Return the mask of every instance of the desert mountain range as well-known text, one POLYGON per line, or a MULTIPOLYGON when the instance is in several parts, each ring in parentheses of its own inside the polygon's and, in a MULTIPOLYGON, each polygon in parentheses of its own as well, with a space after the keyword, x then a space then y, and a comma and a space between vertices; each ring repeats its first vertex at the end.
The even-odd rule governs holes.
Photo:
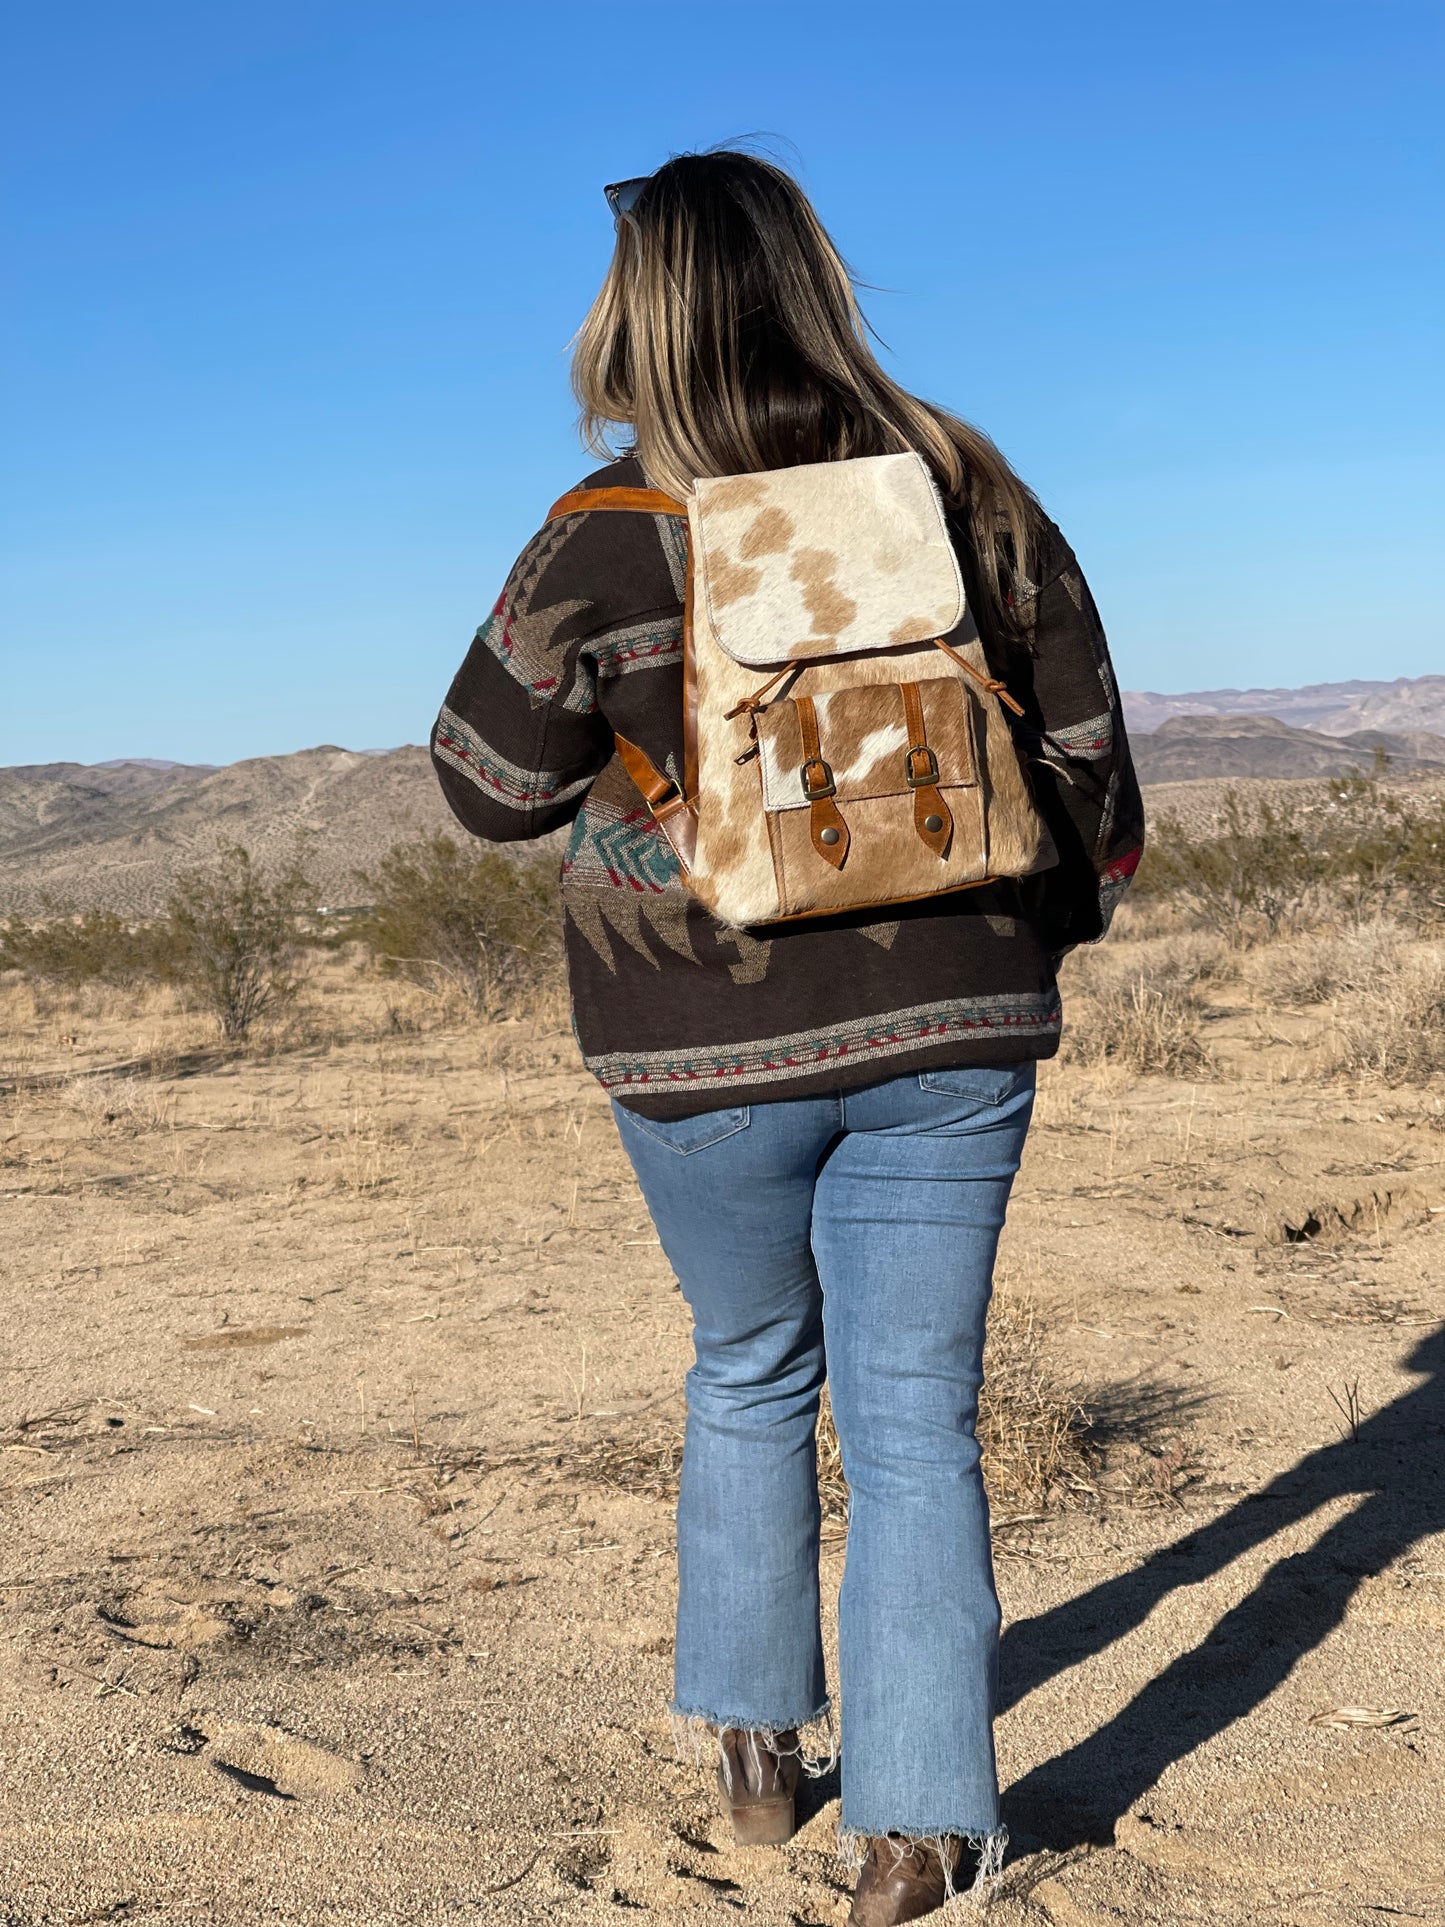
POLYGON ((1371 773, 1384 765, 1397 774, 1425 768, 1445 770, 1445 736, 1419 730, 1401 731, 1367 729, 1340 736, 1288 725, 1270 716, 1181 714, 1170 717, 1150 732, 1131 731, 1131 743, 1142 783, 1148 786, 1200 779, 1319 778, 1371 773))
POLYGON ((1390 681, 1355 680, 1308 685, 1293 689, 1212 690, 1169 695, 1126 690, 1123 700, 1131 733, 1152 732, 1172 717, 1270 717, 1281 723, 1339 738, 1363 731, 1426 732, 1445 735, 1445 674, 1390 681))
MULTIPOLYGON (((36 914, 50 901, 144 915, 160 910, 180 869, 209 857, 220 842, 241 842, 263 861, 288 855, 299 832, 310 838, 309 863, 327 901, 344 906, 365 896, 357 875, 400 839, 453 825, 422 747, 409 745, 386 752, 365 752, 326 746, 218 767, 137 759, 94 765, 64 763, 0 768, 0 914, 36 914)), ((1298 690, 1211 691, 1171 696, 1128 692, 1124 700, 1141 777, 1148 786, 1205 781, 1325 777, 1371 772, 1383 751, 1394 775, 1445 771, 1445 675, 1407 681, 1324 684, 1298 690)))
POLYGON ((1217 778, 1307 778, 1369 773, 1384 755, 1395 771, 1445 766, 1445 675, 1386 681, 1357 680, 1309 685, 1294 689, 1213 690, 1164 695, 1152 692, 1124 691, 1124 707, 1142 782, 1149 784, 1217 778))

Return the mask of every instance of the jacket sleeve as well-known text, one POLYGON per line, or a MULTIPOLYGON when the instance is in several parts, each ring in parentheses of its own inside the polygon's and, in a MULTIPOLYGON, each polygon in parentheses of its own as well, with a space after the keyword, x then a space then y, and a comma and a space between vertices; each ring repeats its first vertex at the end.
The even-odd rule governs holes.
POLYGON ((431 756, 447 801, 462 824, 476 836, 496 843, 537 837, 572 820, 592 782, 612 754, 613 732, 598 708, 595 665, 584 646, 596 625, 596 610, 557 566, 571 527, 567 521, 546 526, 522 552, 490 617, 482 624, 450 688, 431 735, 431 756))
POLYGON ((1035 793, 1059 851, 1059 865, 1026 883, 1029 914, 1055 952, 1102 938, 1137 869, 1144 847, 1144 813, 1117 686, 1100 617, 1077 561, 1058 530, 1048 524, 1035 567, 1040 581, 1021 583, 1017 607, 1023 645, 1012 650, 1010 668, 1026 686, 1028 718, 1019 733, 1034 780, 1035 793))

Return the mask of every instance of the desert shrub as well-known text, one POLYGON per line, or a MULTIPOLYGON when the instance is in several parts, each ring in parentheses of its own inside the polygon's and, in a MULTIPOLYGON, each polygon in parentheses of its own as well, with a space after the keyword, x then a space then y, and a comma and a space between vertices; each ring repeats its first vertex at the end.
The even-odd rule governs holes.
POLYGON ((1168 815, 1154 827, 1135 885, 1142 903, 1172 903, 1238 947, 1342 916, 1356 923, 1385 914, 1426 928, 1445 919, 1445 800, 1383 792, 1373 778, 1350 778, 1284 798, 1247 800, 1232 788, 1224 794, 1220 820, 1211 832, 1196 834, 1168 815))
POLYGON ((57 902, 48 902, 40 917, 33 919, 9 918, 0 924, 0 970, 17 970, 33 982, 73 988, 92 981, 122 986, 164 973, 169 946, 165 927, 154 922, 136 921, 105 911, 74 912, 57 902))
POLYGON ((294 1000, 299 989, 303 933, 300 920, 315 907, 315 891, 298 856, 274 873, 260 869, 241 845, 223 847, 213 865, 183 875, 167 906, 165 971, 195 1006, 213 1015, 226 1039, 243 1039, 259 1020, 276 1016, 294 1000))
POLYGON ((1445 1072, 1445 949, 1432 947, 1414 952, 1396 950, 1368 982, 1343 990, 1333 1004, 1335 1059, 1338 1069, 1391 1082, 1425 1082, 1445 1072))
POLYGON ((1162 895, 1174 898, 1232 944, 1241 946, 1262 934, 1272 936, 1297 918, 1319 878, 1318 864, 1293 801, 1246 801, 1232 788, 1224 795, 1221 820, 1213 835, 1193 836, 1175 817, 1165 815, 1153 829, 1134 885, 1143 897, 1162 895))
POLYGON ((556 858, 539 854, 512 858, 484 848, 462 847, 448 834, 440 832, 393 847, 373 871, 357 875, 372 900, 370 909, 352 923, 351 934, 360 938, 381 970, 434 990, 457 993, 472 1010, 495 1016, 528 1009, 556 994, 561 984, 562 942, 556 858))
POLYGON ((1382 911, 1424 929, 1445 920, 1445 798, 1420 799, 1380 793, 1372 781, 1358 779, 1334 793, 1335 814, 1321 840, 1331 894, 1357 922, 1382 911))

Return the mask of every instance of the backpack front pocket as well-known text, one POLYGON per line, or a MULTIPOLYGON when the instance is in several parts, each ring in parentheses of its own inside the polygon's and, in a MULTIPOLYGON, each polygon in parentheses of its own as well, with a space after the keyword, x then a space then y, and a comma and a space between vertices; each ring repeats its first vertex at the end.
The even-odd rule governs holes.
POLYGON ((782 915, 854 908, 925 895, 985 880, 988 851, 975 731, 974 704, 959 678, 947 675, 910 681, 858 684, 779 700, 758 711, 756 722, 762 797, 782 915))

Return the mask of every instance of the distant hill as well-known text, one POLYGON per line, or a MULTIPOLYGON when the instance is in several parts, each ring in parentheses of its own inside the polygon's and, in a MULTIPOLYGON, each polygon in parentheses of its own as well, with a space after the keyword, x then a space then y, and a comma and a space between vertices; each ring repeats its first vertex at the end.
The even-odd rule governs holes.
POLYGON ((279 859, 291 850, 298 830, 308 833, 312 844, 310 865, 327 901, 343 905, 359 900, 353 870, 372 864, 394 842, 417 833, 455 825, 438 788, 425 748, 410 746, 379 754, 325 746, 288 755, 247 760, 223 767, 126 762, 97 766, 61 764, 0 769, 0 913, 34 914, 46 897, 141 916, 161 909, 181 868, 207 859, 221 842, 241 842, 261 859, 279 859))
POLYGON ((1131 745, 1142 784, 1231 777, 1252 779, 1330 777, 1374 773, 1383 755, 1391 772, 1445 768, 1445 737, 1422 731, 1396 732, 1370 728, 1342 736, 1291 726, 1269 715, 1172 715, 1153 731, 1131 731, 1131 745))
MULTIPOLYGON (((309 840, 309 865, 328 903, 353 904, 364 894, 355 877, 397 841, 438 828, 460 833, 440 793, 425 749, 414 745, 377 753, 324 746, 287 755, 252 759, 221 767, 123 759, 100 765, 65 763, 0 769, 0 914, 37 914, 48 900, 142 916, 161 911, 181 869, 207 860, 222 842, 241 842, 263 861, 283 859, 303 831, 309 840)), ((1373 771, 1378 747, 1388 756, 1392 776, 1407 782, 1445 774, 1445 676, 1407 682, 1333 684, 1297 691, 1224 691, 1182 696, 1125 695, 1136 759, 1146 786, 1332 777, 1373 771), (1398 718, 1340 728, 1339 720, 1363 711, 1398 718)), ((1207 811, 1208 794, 1189 790, 1189 808, 1207 811)), ((1171 810, 1185 799, 1170 793, 1171 810)))
POLYGON ((1122 697, 1131 733, 1153 731, 1174 716, 1267 716, 1294 727, 1342 737, 1364 730, 1445 733, 1445 674, 1389 682, 1360 680, 1310 685, 1294 689, 1226 689, 1173 695, 1128 691, 1122 697))

